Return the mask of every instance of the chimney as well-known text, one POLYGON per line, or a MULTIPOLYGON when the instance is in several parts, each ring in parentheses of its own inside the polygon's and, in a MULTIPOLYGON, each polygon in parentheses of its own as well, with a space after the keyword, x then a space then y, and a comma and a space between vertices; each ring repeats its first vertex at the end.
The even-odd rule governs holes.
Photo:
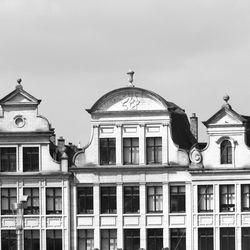
POLYGON ((190 128, 191 132, 198 142, 198 118, 194 112, 190 118, 190 128))
POLYGON ((65 144, 65 139, 61 136, 58 140, 58 149, 61 154, 64 150, 65 144))

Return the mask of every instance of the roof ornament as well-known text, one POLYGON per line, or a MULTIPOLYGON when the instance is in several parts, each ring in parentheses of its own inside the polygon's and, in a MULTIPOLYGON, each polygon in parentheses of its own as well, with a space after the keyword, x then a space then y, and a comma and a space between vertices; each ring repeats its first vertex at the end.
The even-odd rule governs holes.
POLYGON ((23 79, 19 78, 17 80, 18 85, 16 85, 16 89, 22 89, 23 88, 21 84, 22 80, 23 79))
POLYGON ((231 109, 231 106, 228 102, 230 98, 229 95, 226 94, 223 98, 223 99, 225 102, 222 107, 225 108, 231 109))
POLYGON ((135 72, 133 70, 129 69, 130 70, 126 73, 129 75, 128 82, 129 82, 128 86, 131 87, 135 87, 133 83, 134 79, 133 80, 133 76, 135 72))

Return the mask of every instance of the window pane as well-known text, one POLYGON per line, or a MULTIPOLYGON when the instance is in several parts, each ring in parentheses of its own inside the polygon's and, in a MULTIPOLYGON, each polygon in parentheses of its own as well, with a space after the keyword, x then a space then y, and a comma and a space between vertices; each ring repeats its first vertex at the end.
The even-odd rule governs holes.
POLYGON ((101 187, 101 213, 116 213, 116 187, 101 187))
POLYGON ((213 250, 213 228, 199 228, 198 231, 198 236, 199 234, 198 241, 198 250, 213 250))
POLYGON ((161 229, 147 229, 147 249, 154 250, 161 250, 163 246, 163 230, 161 229))
POLYGON ((23 150, 23 171, 38 171, 39 169, 39 148, 37 147, 24 147, 23 150))
POLYGON ((170 229, 170 239, 171 249, 182 250, 186 250, 186 230, 184 229, 170 229))
POLYGON ((94 230, 90 229, 81 229, 79 230, 78 231, 78 250, 93 250, 94 248, 94 230))
POLYGON ((235 229, 233 228, 221 228, 220 231, 220 249, 223 250, 235 250, 235 229))
POLYGON ((221 144, 221 164, 231 164, 232 162, 232 146, 230 141, 226 140, 224 140, 221 144))
POLYGON ((17 242, 16 231, 14 230, 2 230, 1 233, 1 246, 2 250, 17 250, 17 242))
POLYGON ((140 230, 138 229, 125 229, 124 232, 124 249, 127 250, 138 250, 140 247, 140 230))
POLYGON ((170 186, 170 211, 173 212, 185 212, 185 186, 170 186))
POLYGON ((3 172, 12 172, 16 171, 16 148, 0 148, 0 171, 3 172))

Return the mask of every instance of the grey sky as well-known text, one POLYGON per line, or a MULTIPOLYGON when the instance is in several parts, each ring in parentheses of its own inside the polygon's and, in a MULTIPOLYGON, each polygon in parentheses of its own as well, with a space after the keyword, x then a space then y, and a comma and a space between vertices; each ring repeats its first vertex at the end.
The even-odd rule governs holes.
MULTIPOLYGON (((171 0, 123 0, 70 0, 0 0, 0 92, 1 98, 14 89, 17 78, 22 77, 24 89, 43 101, 40 106, 40 113, 47 117, 55 128, 57 136, 63 135, 70 142, 86 144, 90 135, 89 115, 83 109, 90 108, 99 97, 109 91, 127 85, 126 71, 131 67, 135 72, 135 85, 142 88, 149 89, 184 108, 189 116, 195 111, 199 117, 200 122, 207 119, 221 107, 223 94, 228 93, 231 97, 230 102, 235 111, 243 114, 250 115, 249 103, 250 83, 250 0, 235 1, 225 0, 171 0)), ((200 132, 200 139, 205 139, 205 129, 200 132)))

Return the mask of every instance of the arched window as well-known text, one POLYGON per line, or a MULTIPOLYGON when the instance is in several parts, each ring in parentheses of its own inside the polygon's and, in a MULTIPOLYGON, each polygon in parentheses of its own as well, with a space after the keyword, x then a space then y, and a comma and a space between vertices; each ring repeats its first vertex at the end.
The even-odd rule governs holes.
POLYGON ((221 164, 232 164, 232 146, 230 141, 229 140, 225 140, 223 141, 222 141, 220 149, 221 149, 221 164))

